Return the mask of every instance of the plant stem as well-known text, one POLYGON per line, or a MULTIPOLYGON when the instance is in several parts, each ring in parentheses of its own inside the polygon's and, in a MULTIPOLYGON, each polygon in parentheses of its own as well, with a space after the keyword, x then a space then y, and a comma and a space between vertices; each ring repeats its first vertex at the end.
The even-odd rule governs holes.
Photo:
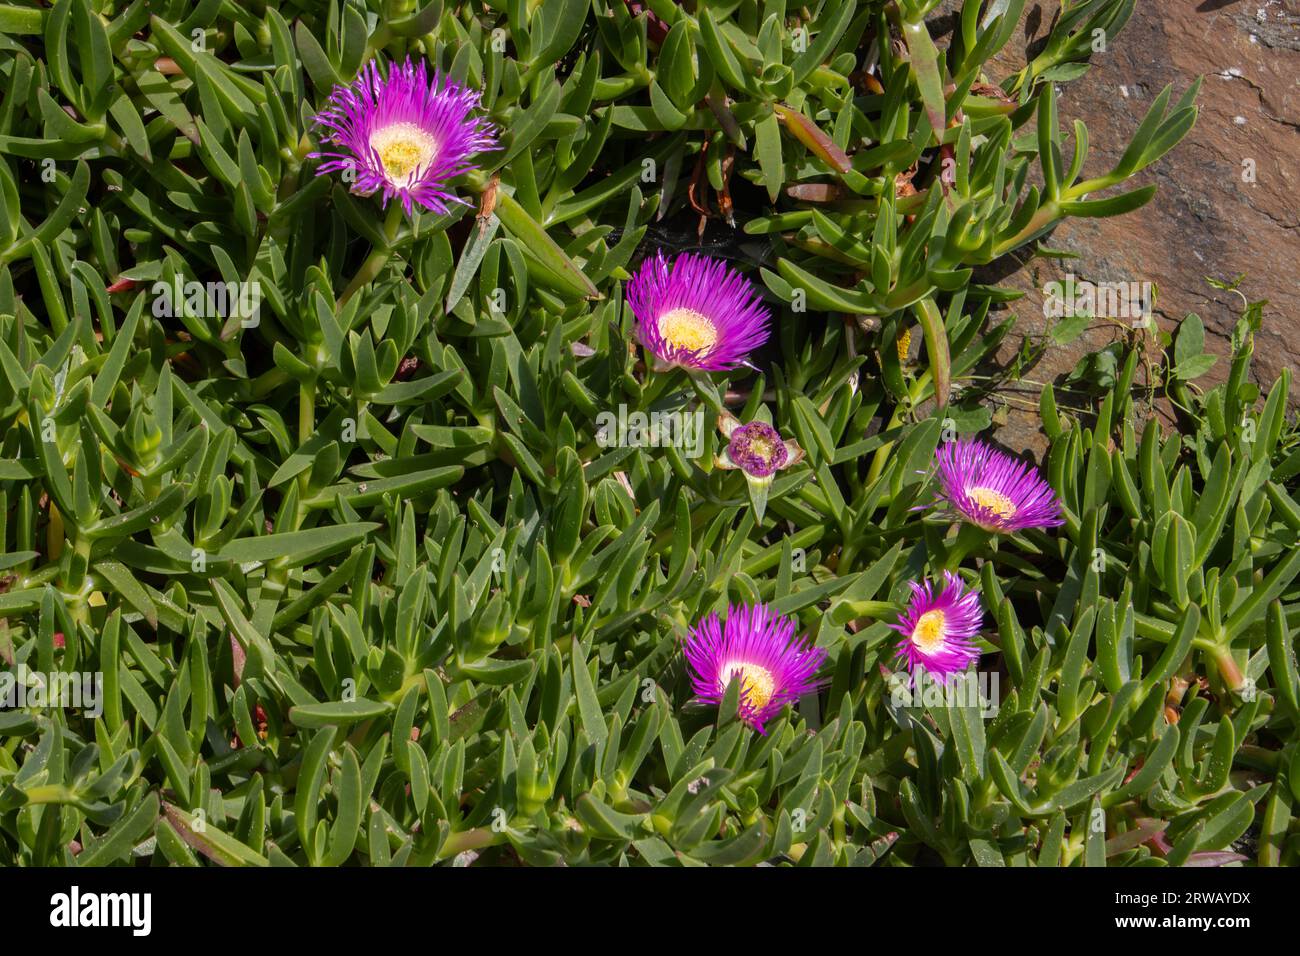
POLYGON ((393 244, 402 220, 403 210, 401 204, 395 200, 390 203, 386 216, 384 230, 387 243, 381 248, 374 249, 336 302, 336 309, 341 309, 354 294, 376 277, 390 259, 393 249, 393 244))
POLYGON ((300 447, 313 435, 315 425, 314 406, 316 391, 315 383, 300 383, 299 396, 298 439, 300 447))
POLYGON ((250 394, 253 399, 261 399, 290 380, 288 374, 278 367, 273 367, 252 380, 250 384, 250 394))
MULTIPOLYGON (((893 446, 893 442, 882 444, 875 454, 864 485, 868 487, 880 477, 893 446)), ((882 431, 887 432, 899 426, 903 410, 901 405, 896 405, 886 426, 882 431)))
POLYGON ((963 522, 956 537, 946 551, 944 569, 955 573, 965 557, 977 549, 985 549, 993 537, 992 533, 971 524, 963 522))
POLYGON ((1236 693, 1240 693, 1247 685, 1247 681, 1240 668, 1236 662, 1230 649, 1225 646, 1221 646, 1211 653, 1227 688, 1236 693))
POLYGON ((468 850, 477 850, 486 848, 500 842, 504 838, 504 834, 497 834, 486 828, 477 828, 469 830, 454 832, 448 835, 447 840, 439 850, 437 855, 439 859, 448 859, 468 850))

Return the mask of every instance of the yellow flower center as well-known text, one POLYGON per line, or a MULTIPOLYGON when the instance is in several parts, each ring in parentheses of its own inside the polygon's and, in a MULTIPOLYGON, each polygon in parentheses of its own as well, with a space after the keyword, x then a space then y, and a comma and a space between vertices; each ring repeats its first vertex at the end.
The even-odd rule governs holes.
POLYGON ((437 152, 436 142, 426 131, 411 123, 399 123, 374 131, 368 143, 381 160, 386 178, 393 186, 402 187, 409 186, 419 170, 427 169, 437 152))
POLYGON ((945 616, 942 610, 935 609, 922 614, 917 623, 911 636, 913 644, 924 653, 932 653, 941 647, 945 638, 944 634, 945 616))
POLYGON ((1015 505, 1005 494, 989 488, 981 487, 976 487, 967 490, 967 495, 979 505, 984 508, 991 511, 1000 518, 1008 518, 1014 515, 1016 511, 1015 505))
POLYGON ((750 663, 731 663, 722 668, 722 684, 721 691, 725 691, 733 676, 739 678, 741 698, 747 701, 750 707, 757 710, 765 706, 772 698, 775 688, 774 677, 769 670, 750 663))
POLYGON ((776 454, 776 448, 773 442, 766 437, 754 437, 750 439, 749 451, 758 456, 765 462, 771 462, 776 454))
POLYGON ((682 307, 670 311, 659 317, 658 330, 663 339, 671 345, 679 349, 706 354, 714 347, 718 340, 718 332, 712 321, 702 314, 694 310, 682 307))

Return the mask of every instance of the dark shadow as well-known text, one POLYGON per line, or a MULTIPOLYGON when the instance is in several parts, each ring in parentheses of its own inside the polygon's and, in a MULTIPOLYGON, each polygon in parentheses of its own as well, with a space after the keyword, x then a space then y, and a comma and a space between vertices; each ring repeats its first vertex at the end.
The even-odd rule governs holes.
POLYGON ((1043 14, 1041 5, 1035 4, 1026 17, 1023 34, 1026 39, 1025 53, 1026 62, 1030 62, 1040 54, 1046 47, 1051 35, 1051 31, 1059 17, 1059 10, 1053 16, 1052 24, 1043 31, 1041 36, 1038 35, 1043 25, 1043 14))
POLYGON ((1235 3, 1240 2, 1240 0, 1205 0, 1196 8, 1196 12, 1210 12, 1222 9, 1235 3))
POLYGON ((1024 32, 1026 36, 1033 36, 1037 34, 1042 22, 1042 9, 1040 5, 1035 4, 1026 17, 1024 32))
POLYGON ((927 20, 927 24, 933 39, 937 40, 944 37, 955 34, 960 22, 960 16, 958 12, 954 12, 946 14, 927 20))

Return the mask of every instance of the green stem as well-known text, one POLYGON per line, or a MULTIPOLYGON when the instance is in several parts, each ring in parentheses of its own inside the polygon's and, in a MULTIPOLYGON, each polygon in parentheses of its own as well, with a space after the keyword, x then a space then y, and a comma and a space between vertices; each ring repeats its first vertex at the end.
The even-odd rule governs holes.
POLYGON ((1242 746, 1234 758, 1234 762, 1255 769, 1276 773, 1282 764, 1283 751, 1276 751, 1254 745, 1247 744, 1242 746))
MULTIPOLYGON (((889 442, 882 445, 875 454, 864 485, 868 487, 879 478, 888 459, 893 443, 889 442)), ((901 422, 903 410, 901 405, 897 405, 883 431, 887 432, 897 427, 901 422)))
MULTIPOLYGON (((91 541, 79 531, 73 543, 73 552, 68 557, 67 565, 70 571, 63 581, 63 591, 67 594, 75 594, 80 595, 87 590, 86 583, 90 563, 91 549, 91 541)), ((80 610, 84 613, 84 604, 77 604, 73 610, 80 610)), ((74 617, 79 616, 74 613, 74 617)))
MULTIPOLYGON (((298 439, 300 448, 305 445, 315 432, 315 408, 316 386, 315 381, 300 383, 299 392, 298 439)), ((298 530, 307 510, 306 503, 312 469, 306 469, 298 477, 300 495, 296 515, 293 524, 293 530, 298 530)))
POLYGON ((315 412, 314 405, 316 390, 314 382, 300 384, 299 395, 298 438, 300 445, 305 444, 314 432, 315 422, 315 412))
POLYGON ((282 385, 290 381, 290 376, 278 367, 273 367, 252 380, 250 384, 250 392, 253 399, 261 399, 282 385))
POLYGON ((1225 646, 1221 646, 1211 653, 1221 677, 1228 689, 1239 694, 1247 687, 1247 680, 1233 656, 1231 649, 1225 646))
POLYGON ((496 844, 504 840, 504 832, 497 833, 485 828, 477 828, 468 830, 450 833, 443 845, 439 850, 437 855, 439 859, 448 859, 468 850, 479 850, 496 844))
POLYGON ((1057 201, 1048 201, 1041 206, 1022 230, 1015 235, 1003 241, 994 247, 992 258, 995 259, 1017 248, 1043 232, 1060 217, 1061 213, 1057 201))
POLYGON ((386 216, 384 229, 386 242, 382 248, 375 249, 365 261, 337 301, 335 309, 341 309, 354 294, 367 284, 375 279, 391 257, 393 250, 393 244, 402 220, 403 210, 400 202, 392 201, 389 206, 386 216))
POLYGON ((955 573, 963 560, 973 551, 986 549, 993 536, 992 533, 971 524, 963 522, 955 539, 946 549, 944 569, 955 573))

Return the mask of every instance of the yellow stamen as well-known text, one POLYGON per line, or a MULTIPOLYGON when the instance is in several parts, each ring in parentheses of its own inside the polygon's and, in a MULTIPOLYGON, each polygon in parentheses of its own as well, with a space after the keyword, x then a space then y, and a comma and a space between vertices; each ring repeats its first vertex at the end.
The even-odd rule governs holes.
POLYGON ((1013 502, 1004 494, 993 489, 981 487, 967 489, 967 495, 980 506, 991 511, 1000 518, 1009 518, 1015 514, 1016 508, 1013 502))
POLYGON ((907 363, 909 355, 911 340, 911 333, 910 329, 903 329, 896 338, 896 347, 898 356, 900 363, 907 363))
POLYGON ((772 673, 766 669, 750 663, 731 663, 722 668, 721 691, 725 691, 733 676, 737 676, 740 682, 740 696, 755 710, 759 710, 771 700, 775 689, 775 682, 772 673))
POLYGON ((765 462, 771 462, 776 454, 776 448, 773 442, 765 437, 755 437, 750 439, 749 451, 758 456, 765 462))
POLYGON ((921 651, 927 653, 932 653, 941 647, 944 641, 945 613, 941 610, 935 609, 922 614, 917 623, 911 636, 913 644, 921 651))
POLYGON ((718 340, 718 332, 712 321, 697 311, 683 307, 671 310, 660 317, 658 323, 658 330, 663 339, 676 348, 706 355, 714 347, 718 340))
POLYGON ((368 144, 378 155, 383 167, 385 176, 392 185, 400 187, 409 186, 418 171, 428 168, 436 153, 436 143, 430 135, 414 123, 399 123, 374 131, 368 144))

